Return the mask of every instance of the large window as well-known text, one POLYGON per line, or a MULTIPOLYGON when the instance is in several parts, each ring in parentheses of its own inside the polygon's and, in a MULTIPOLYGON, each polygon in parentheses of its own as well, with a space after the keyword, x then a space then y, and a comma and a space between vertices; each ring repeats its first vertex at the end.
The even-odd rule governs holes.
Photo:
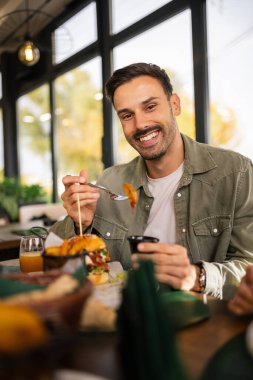
MULTIPOLYGON (((8 98, 1 101, 0 107, 4 107, 5 115, 13 115, 16 94, 25 94, 18 101, 18 143, 20 163, 16 162, 6 167, 7 171, 18 174, 20 166, 23 181, 37 181, 45 183, 51 193, 52 185, 52 171, 57 182, 58 192, 62 192, 61 178, 67 174, 76 174, 83 168, 87 170, 90 180, 95 180, 103 168, 102 157, 106 157, 106 165, 127 162, 138 154, 126 142, 121 126, 115 113, 111 122, 111 111, 107 104, 102 109, 102 84, 107 81, 109 72, 134 62, 149 62, 157 64, 166 70, 171 78, 174 89, 181 99, 182 113, 177 119, 180 131, 196 139, 195 108, 198 122, 198 138, 206 142, 205 130, 209 113, 205 103, 209 82, 211 144, 236 150, 248 156, 253 157, 252 143, 253 133, 250 125, 253 81, 251 70, 253 66, 253 47, 252 20, 253 2, 249 0, 208 0, 204 1, 180 0, 118 0, 94 1, 80 0, 71 4, 62 17, 57 20, 57 24, 50 23, 47 30, 41 34, 42 40, 47 37, 49 32, 53 34, 55 51, 51 66, 47 54, 41 54, 41 72, 30 67, 25 76, 13 59, 13 78, 3 82, 13 84, 3 92, 8 98), (205 68, 206 51, 204 29, 207 20, 208 79, 205 70, 196 73, 195 82, 193 78, 193 59, 192 38, 194 40, 196 67, 205 68), (34 91, 26 93, 40 84, 47 84, 34 91), (54 31, 50 28, 62 22, 62 26, 54 31), (71 9, 71 17, 67 21, 66 16, 67 10, 71 9), (53 89, 49 103, 49 86, 53 89), (203 12, 206 3, 208 12, 203 12), (113 133, 109 130, 113 122, 113 133), (50 141, 55 142, 53 150, 50 141), (50 112, 54 118, 50 122, 50 112), (102 139, 104 151, 102 155, 102 139), (51 123, 54 128, 50 130, 51 123)), ((15 134, 15 119, 5 118, 9 124, 3 129, 8 131, 14 128, 14 133, 10 133, 10 141, 15 134)), ((3 58, 1 69, 8 75, 8 61, 3 58)), ((3 154, 0 123, 0 163, 3 167, 3 154)), ((7 140, 6 154, 11 155, 12 142, 7 140)))
POLYGON ((96 58, 91 61, 57 78, 55 82, 55 112, 57 144, 58 148, 57 156, 58 176, 58 192, 62 193, 62 186, 61 179, 64 175, 69 174, 77 175, 81 169, 85 169, 88 173, 90 180, 96 180, 98 175, 103 168, 101 144, 103 132, 102 131, 102 111, 101 74, 101 58, 96 58))
POLYGON ((113 33, 118 33, 118 32, 144 17, 172 0, 145 0, 145 7, 143 1, 144 0, 130 0, 126 1, 118 0, 112 0, 112 29, 113 33))
POLYGON ((59 63, 78 52, 85 47, 96 41, 97 37, 96 20, 96 7, 95 2, 93 2, 90 4, 81 11, 71 18, 59 28, 55 30, 54 37, 53 36, 55 50, 54 63, 59 63))
POLYGON ((253 141, 252 114, 252 98, 253 78, 252 74, 253 60, 253 41, 252 24, 253 4, 252 0, 244 0, 240 3, 236 0, 224 0, 221 2, 216 2, 209 0, 207 1, 208 27, 209 68, 211 120, 211 143, 238 151, 247 156, 253 158, 252 141, 253 141))
MULTIPOLYGON (((191 28, 190 11, 188 10, 169 20, 162 23, 157 26, 119 46, 114 49, 114 59, 115 69, 136 62, 141 62, 154 63, 166 69, 171 79, 175 92, 180 96, 182 104, 182 114, 178 119, 178 123, 181 131, 195 138, 194 101, 192 55, 191 28), (168 36, 177 36, 177 38, 168 38, 168 36)), ((125 140, 119 122, 115 121, 118 127, 117 162, 125 162, 137 154, 128 144, 125 140)))
POLYGON ((49 91, 47 85, 43 85, 35 90, 21 97, 17 102, 18 114, 18 143, 19 149, 20 171, 21 179, 23 183, 31 184, 32 183, 40 183, 46 190, 50 196, 52 192, 52 174, 51 165, 50 132, 50 120, 51 116, 49 112, 49 91))

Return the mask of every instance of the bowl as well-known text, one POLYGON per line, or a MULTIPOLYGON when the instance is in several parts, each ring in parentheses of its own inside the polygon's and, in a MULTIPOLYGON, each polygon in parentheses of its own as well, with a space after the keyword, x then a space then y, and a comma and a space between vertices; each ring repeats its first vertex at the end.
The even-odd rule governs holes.
POLYGON ((26 304, 36 311, 41 316, 43 320, 50 322, 53 326, 58 327, 64 328, 66 330, 78 330, 82 311, 86 301, 91 294, 93 289, 93 284, 86 278, 84 282, 77 290, 72 293, 67 294, 59 298, 54 299, 54 300, 38 302, 36 303, 31 302, 26 304))
POLYGON ((46 272, 52 270, 58 270, 66 272, 71 273, 75 272, 76 270, 85 266, 85 256, 89 253, 86 251, 82 251, 84 252, 73 255, 51 255, 47 254, 44 252, 42 253, 43 263, 43 271, 46 272))
POLYGON ((127 237, 128 240, 130 245, 131 253, 137 253, 139 252, 137 248, 138 244, 144 242, 155 242, 153 243, 159 242, 159 239, 155 237, 148 236, 142 235, 134 235, 127 237))
POLYGON ((16 292, 10 297, 3 298, 3 302, 7 302, 11 305, 21 305, 26 306, 34 310, 47 322, 54 328, 60 327, 66 330, 73 330, 78 329, 82 311, 86 301, 91 294, 93 289, 93 284, 85 277, 81 285, 71 274, 66 274, 60 271, 55 270, 50 272, 29 274, 16 274, 4 275, 4 278, 14 281, 17 288, 19 283, 21 288, 25 282, 27 284, 25 292, 16 292), (42 287, 35 288, 36 284, 42 287), (49 285, 51 285, 50 292, 49 291, 49 285))

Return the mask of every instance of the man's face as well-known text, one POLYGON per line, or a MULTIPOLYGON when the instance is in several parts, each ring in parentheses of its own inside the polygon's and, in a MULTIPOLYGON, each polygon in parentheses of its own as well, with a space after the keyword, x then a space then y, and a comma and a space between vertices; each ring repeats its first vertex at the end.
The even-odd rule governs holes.
MULTIPOLYGON (((174 105, 171 101, 173 94, 169 101, 159 80, 149 76, 140 76, 118 87, 114 94, 114 105, 122 125, 125 136, 130 145, 146 160, 157 159, 165 155, 174 139, 177 128, 177 124, 173 112, 174 105)), ((180 102, 178 105, 178 111, 180 114, 180 102)), ((179 102, 178 98, 175 100, 179 102)))

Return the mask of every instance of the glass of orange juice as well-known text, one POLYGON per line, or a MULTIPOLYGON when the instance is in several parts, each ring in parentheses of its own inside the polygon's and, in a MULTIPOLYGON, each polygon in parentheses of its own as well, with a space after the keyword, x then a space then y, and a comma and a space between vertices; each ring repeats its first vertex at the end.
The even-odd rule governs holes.
POLYGON ((44 249, 44 240, 36 235, 31 235, 29 236, 24 236, 21 238, 19 255, 19 259, 20 267, 21 271, 25 273, 32 272, 43 271, 43 264, 42 253, 44 249))

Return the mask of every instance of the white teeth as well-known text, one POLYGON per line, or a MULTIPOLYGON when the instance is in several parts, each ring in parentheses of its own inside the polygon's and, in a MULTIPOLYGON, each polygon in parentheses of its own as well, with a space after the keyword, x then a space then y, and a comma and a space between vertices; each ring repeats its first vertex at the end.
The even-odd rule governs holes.
POLYGON ((140 138, 141 143, 143 141, 147 141, 153 138, 154 136, 155 138, 158 134, 158 132, 153 132, 149 134, 140 138))

